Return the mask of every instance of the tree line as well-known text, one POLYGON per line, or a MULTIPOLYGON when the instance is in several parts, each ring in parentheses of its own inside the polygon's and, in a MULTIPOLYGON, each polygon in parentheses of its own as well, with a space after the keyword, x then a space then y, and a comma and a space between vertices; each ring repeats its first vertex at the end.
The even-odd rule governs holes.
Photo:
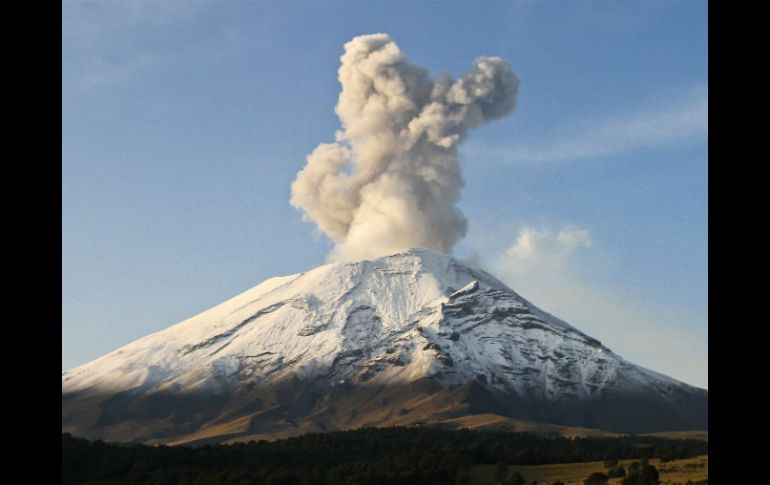
POLYGON ((264 441, 220 445, 190 446, 153 446, 90 441, 62 433, 62 484, 106 484, 286 484, 451 484, 457 481, 458 470, 469 465, 503 463, 522 465, 615 460, 639 457, 675 459, 686 458, 708 453, 707 442, 694 440, 671 440, 655 437, 629 436, 614 438, 586 438, 542 437, 521 433, 395 427, 391 428, 366 428, 357 430, 306 435, 272 442, 264 441))

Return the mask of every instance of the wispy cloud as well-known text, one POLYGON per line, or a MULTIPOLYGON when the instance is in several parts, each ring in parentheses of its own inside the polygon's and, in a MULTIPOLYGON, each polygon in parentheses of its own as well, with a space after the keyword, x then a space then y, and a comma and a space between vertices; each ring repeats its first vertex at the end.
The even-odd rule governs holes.
POLYGON ((694 325, 692 316, 605 284, 591 269, 595 258, 591 233, 588 229, 568 226, 556 231, 546 228, 523 227, 513 242, 486 265, 488 269, 537 306, 561 318, 601 341, 615 352, 630 361, 700 387, 708 387, 707 338, 704 331, 694 325))
POLYGON ((162 28, 194 17, 210 3, 206 0, 165 1, 157 0, 64 0, 62 4, 62 34, 65 47, 73 46, 80 47, 85 45, 92 46, 105 43, 105 37, 109 37, 108 41, 140 28, 162 28))
POLYGON ((708 134, 708 87, 699 84, 677 98, 648 108, 632 111, 625 115, 604 118, 592 123, 581 122, 582 127, 590 124, 590 128, 566 129, 537 140, 523 140, 515 145, 493 146, 469 145, 466 150, 475 157, 480 156, 504 163, 527 165, 539 165, 593 158, 602 158, 623 153, 666 146, 671 144, 704 141, 708 134))
POLYGON ((86 90, 100 85, 124 82, 141 73, 161 64, 167 60, 162 48, 164 44, 157 39, 171 27, 190 20, 200 13, 208 4, 202 0, 174 1, 140 0, 105 0, 101 1, 85 0, 65 0, 62 5, 62 49, 63 89, 86 90))
POLYGON ((162 63, 163 57, 154 53, 139 53, 132 57, 121 59, 113 59, 98 55, 90 56, 77 65, 72 66, 68 72, 70 76, 70 88, 89 89, 104 84, 113 84, 126 82, 143 71, 147 70, 162 63))

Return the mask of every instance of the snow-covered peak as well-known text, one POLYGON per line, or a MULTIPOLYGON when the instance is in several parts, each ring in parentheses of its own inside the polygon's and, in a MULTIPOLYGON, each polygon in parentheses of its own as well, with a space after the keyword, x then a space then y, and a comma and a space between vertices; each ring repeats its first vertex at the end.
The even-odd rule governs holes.
POLYGON ((229 392, 245 384, 254 385, 291 377, 339 382, 378 383, 411 382, 425 377, 449 384, 478 381, 501 391, 557 399, 560 395, 587 398, 605 390, 655 386, 662 389, 683 384, 632 365, 576 329, 537 308, 488 273, 470 267, 449 256, 429 249, 413 248, 382 258, 350 263, 331 263, 303 273, 270 279, 194 317, 136 341, 62 375, 63 393, 97 389, 103 392, 128 390, 229 392))
POLYGON ((120 348, 104 356, 62 374, 63 430, 100 438, 124 440, 135 439, 245 436, 276 432, 286 436, 309 430, 337 429, 376 423, 388 425, 408 423, 411 416, 450 416, 490 412, 545 422, 631 431, 706 428, 707 393, 625 361, 591 337, 531 304, 491 275, 434 250, 414 248, 373 260, 327 264, 303 273, 272 278, 200 314, 120 348))

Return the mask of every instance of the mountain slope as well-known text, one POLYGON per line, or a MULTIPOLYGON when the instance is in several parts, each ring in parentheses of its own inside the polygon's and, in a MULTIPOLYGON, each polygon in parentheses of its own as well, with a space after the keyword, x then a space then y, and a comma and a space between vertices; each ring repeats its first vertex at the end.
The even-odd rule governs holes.
POLYGON ((627 362, 594 339, 532 305, 491 275, 468 267, 445 255, 425 249, 413 249, 371 261, 329 264, 304 273, 269 280, 197 316, 125 346, 98 359, 62 374, 63 430, 99 439, 155 441, 225 440, 246 436, 278 437, 312 431, 439 420, 480 413, 619 432, 650 432, 707 428, 707 392, 627 362))

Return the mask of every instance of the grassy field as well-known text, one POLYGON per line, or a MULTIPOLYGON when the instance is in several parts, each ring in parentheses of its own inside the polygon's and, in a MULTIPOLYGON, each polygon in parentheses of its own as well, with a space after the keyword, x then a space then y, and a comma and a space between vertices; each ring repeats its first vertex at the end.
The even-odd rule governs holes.
MULTIPOLYGON (((539 485, 550 485, 558 479, 568 485, 582 485, 584 480, 593 472, 607 472, 603 462, 587 462, 585 463, 574 463, 532 466, 509 466, 509 473, 520 472, 528 485, 536 480, 539 485)), ((649 461, 658 469, 661 484, 671 485, 680 484, 684 485, 689 479, 694 483, 708 478, 708 455, 662 463, 657 458, 649 461)), ((496 484, 494 477, 495 465, 475 465, 459 473, 471 476, 471 484, 487 485, 496 484)), ((620 460, 619 463, 627 469, 632 462, 638 460, 620 460)), ((609 484, 614 485, 621 485, 622 478, 610 479, 609 484)))

